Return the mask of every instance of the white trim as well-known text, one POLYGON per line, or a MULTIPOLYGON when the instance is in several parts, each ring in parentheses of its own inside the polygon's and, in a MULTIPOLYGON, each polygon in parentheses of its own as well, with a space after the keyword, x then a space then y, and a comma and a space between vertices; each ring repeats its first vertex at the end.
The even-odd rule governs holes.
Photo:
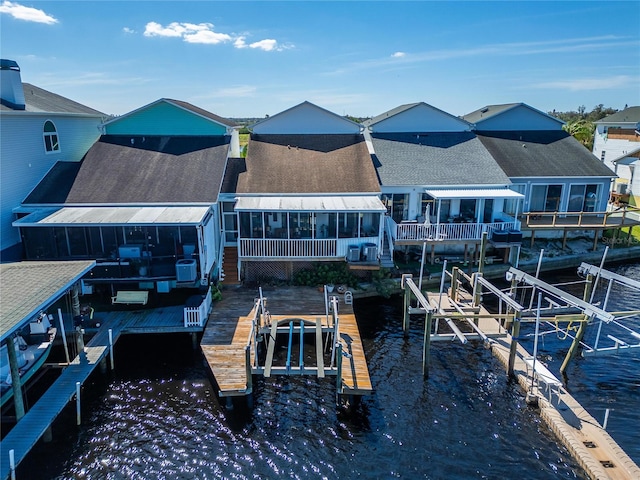
POLYGON ((343 212, 386 212, 386 208, 378 196, 321 196, 323 197, 311 196, 306 197, 298 196, 281 196, 257 197, 243 196, 236 199, 235 211, 253 212, 262 211, 286 211, 309 212, 320 211, 343 212))
POLYGON ((514 191, 510 189, 445 189, 441 190, 425 190, 426 193, 437 199, 467 199, 471 198, 476 199, 517 198, 524 198, 523 194, 514 191))

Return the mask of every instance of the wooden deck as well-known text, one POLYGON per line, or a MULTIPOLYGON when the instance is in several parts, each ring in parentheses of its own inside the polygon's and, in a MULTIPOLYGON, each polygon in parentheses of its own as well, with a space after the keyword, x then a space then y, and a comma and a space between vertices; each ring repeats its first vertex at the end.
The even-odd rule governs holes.
POLYGON ((191 332, 203 330, 195 327, 187 328, 183 327, 183 305, 153 309, 146 309, 97 313, 94 318, 101 319, 101 326, 93 337, 85 346, 85 355, 78 356, 62 372, 60 376, 18 423, 12 429, 0 443, 0 480, 10 476, 9 451, 13 449, 16 466, 21 462, 69 402, 76 396, 76 382, 84 383, 96 367, 109 353, 109 340, 108 329, 112 330, 113 341, 114 345, 122 334, 191 332))
MULTIPOLYGON (((238 288, 223 291, 223 300, 217 303, 211 313, 201 343, 202 351, 214 377, 221 397, 244 396, 250 394, 250 380, 247 376, 246 349, 250 342, 254 305, 259 293, 257 289, 238 288)), ((306 321, 305 333, 316 335, 316 350, 319 344, 317 337, 317 323, 320 318, 321 328, 325 335, 330 330, 325 313, 324 296, 318 289, 302 287, 263 288, 263 295, 267 300, 266 307, 270 314, 272 325, 282 323, 280 328, 284 329, 287 320, 306 321)), ((345 304, 343 296, 336 294, 339 299, 339 330, 344 352, 351 356, 343 356, 341 395, 365 395, 373 392, 363 348, 352 306, 345 304)), ((316 365, 290 368, 285 372, 284 367, 272 365, 273 353, 264 366, 255 365, 253 345, 250 352, 252 374, 306 374, 320 377, 336 374, 336 369, 331 367, 328 357, 320 359, 321 352, 317 354, 316 365)))

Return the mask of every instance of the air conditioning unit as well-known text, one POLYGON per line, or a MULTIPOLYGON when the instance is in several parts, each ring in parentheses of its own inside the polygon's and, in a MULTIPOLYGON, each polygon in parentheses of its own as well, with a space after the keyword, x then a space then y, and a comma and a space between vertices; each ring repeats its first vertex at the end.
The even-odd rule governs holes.
POLYGON ((377 260, 377 245, 374 243, 365 243, 363 247, 363 252, 364 260, 368 262, 373 262, 377 260))
POLYGON ((357 245, 349 245, 348 249, 347 260, 349 262, 356 262, 360 260, 360 247, 357 245))
POLYGON ((182 259, 177 261, 176 266, 176 278, 177 282, 192 282, 196 280, 197 274, 197 265, 195 259, 182 259))

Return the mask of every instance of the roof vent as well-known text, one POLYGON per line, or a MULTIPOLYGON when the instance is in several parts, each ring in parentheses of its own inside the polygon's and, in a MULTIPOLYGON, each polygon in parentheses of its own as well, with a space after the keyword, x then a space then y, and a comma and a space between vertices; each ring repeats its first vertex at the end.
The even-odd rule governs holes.
POLYGON ((4 105, 15 110, 25 110, 26 108, 23 86, 21 80, 20 68, 15 61, 6 59, 0 59, 0 102, 4 105))

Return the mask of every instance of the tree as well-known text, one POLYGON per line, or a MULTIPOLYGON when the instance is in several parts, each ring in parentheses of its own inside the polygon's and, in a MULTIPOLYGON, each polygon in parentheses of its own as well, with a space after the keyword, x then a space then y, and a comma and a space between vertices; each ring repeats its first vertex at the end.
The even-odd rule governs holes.
POLYGON ((584 119, 574 120, 575 121, 568 122, 563 125, 563 129, 581 143, 590 151, 592 151, 593 145, 595 126, 592 122, 584 119))

